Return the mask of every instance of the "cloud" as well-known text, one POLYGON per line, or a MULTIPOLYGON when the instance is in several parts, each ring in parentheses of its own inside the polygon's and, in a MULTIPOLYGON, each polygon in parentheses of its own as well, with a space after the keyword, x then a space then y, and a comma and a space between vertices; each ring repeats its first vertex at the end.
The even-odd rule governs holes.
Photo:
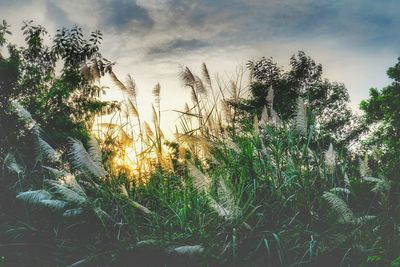
POLYGON ((188 52, 201 48, 209 46, 209 43, 196 39, 193 38, 188 40, 184 39, 176 39, 158 46, 150 47, 147 53, 152 56, 155 55, 163 55, 161 54, 167 55, 188 52))
POLYGON ((151 18, 147 9, 139 5, 138 5, 136 1, 121 0, 119 1, 106 1, 102 2, 101 7, 102 26, 109 28, 112 28, 118 31, 123 31, 128 30, 133 27, 135 27, 140 30, 145 29, 149 29, 153 26, 154 22, 152 18, 151 18))
POLYGON ((55 24, 57 28, 67 27, 66 28, 73 26, 74 24, 68 17, 66 12, 55 3, 51 1, 47 1, 46 4, 46 17, 55 24))

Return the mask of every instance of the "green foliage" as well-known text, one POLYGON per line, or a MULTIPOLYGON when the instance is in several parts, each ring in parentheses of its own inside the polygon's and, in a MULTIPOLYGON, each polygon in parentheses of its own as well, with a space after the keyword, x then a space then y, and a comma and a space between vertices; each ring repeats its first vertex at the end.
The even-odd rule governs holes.
POLYGON ((326 142, 336 142, 343 145, 355 140, 363 130, 359 121, 348 106, 349 98, 347 90, 343 84, 329 82, 327 79, 322 79, 322 66, 314 61, 303 52, 299 52, 291 57, 290 62, 291 69, 287 71, 283 71, 271 58, 263 58, 258 61, 250 61, 248 65, 254 79, 250 87, 251 94, 249 99, 245 99, 238 102, 231 100, 230 104, 244 111, 243 116, 252 118, 256 114, 261 114, 263 107, 272 108, 277 111, 280 117, 285 120, 292 118, 295 113, 299 97, 303 98, 306 104, 312 111, 322 138, 326 138, 326 142), (273 89, 274 103, 268 103, 268 95, 269 88, 273 89))
POLYGON ((371 126, 371 132, 365 146, 366 148, 371 150, 375 148, 375 151, 379 153, 382 166, 389 172, 391 177, 398 180, 398 174, 400 170, 400 165, 397 159, 400 152, 400 57, 398 62, 395 66, 390 68, 387 72, 389 78, 393 79, 393 83, 379 91, 374 88, 370 89, 370 98, 361 102, 359 107, 365 112, 364 116, 367 124, 371 126))

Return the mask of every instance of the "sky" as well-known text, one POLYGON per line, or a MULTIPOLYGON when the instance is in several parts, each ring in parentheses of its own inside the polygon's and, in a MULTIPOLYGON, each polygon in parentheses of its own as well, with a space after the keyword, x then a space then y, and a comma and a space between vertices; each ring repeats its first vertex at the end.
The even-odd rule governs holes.
MULTIPOLYGON (((151 93, 155 84, 159 82, 161 86, 161 109, 163 110, 164 126, 171 129, 177 114, 169 110, 182 109, 190 99, 190 91, 183 87, 178 77, 181 66, 187 66, 195 71, 200 71, 202 62, 206 63, 212 76, 218 73, 220 77, 234 77, 238 68, 245 65, 248 60, 257 60, 264 56, 271 57, 283 68, 288 68, 290 56, 301 50, 323 66, 323 76, 331 81, 341 82, 345 84, 351 97, 351 106, 356 109, 360 101, 367 98, 369 88, 374 87, 381 88, 391 82, 386 75, 386 70, 395 64, 400 54, 400 36, 399 32, 400 20, 400 2, 396 0, 295 0, 290 1, 280 0, 113 0, 71 0, 67 1, 45 0, 0 0, 0 19, 5 19, 12 27, 13 34, 9 39, 12 43, 23 44, 23 38, 20 29, 23 20, 31 20, 46 27, 52 35, 58 28, 78 25, 88 32, 100 29, 104 37, 101 49, 103 56, 116 63, 114 71, 123 81, 128 73, 134 78, 138 87, 139 107, 143 113, 149 113, 153 99, 151 93)), ((106 99, 121 99, 114 89, 109 89, 106 99)))

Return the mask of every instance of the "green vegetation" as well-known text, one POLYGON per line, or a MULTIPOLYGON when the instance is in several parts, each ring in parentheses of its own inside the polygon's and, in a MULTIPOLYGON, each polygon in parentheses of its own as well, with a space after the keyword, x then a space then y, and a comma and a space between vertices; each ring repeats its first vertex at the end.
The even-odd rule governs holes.
MULTIPOLYGON (((27 43, 26 49, 8 45, 8 57, 0 56, 0 266, 400 266, 400 221, 399 138, 400 62, 387 72, 395 82, 381 91, 371 89, 371 98, 361 103, 363 117, 356 117, 347 106, 349 99, 345 86, 321 79, 322 67, 301 52, 291 58, 291 71, 283 72, 269 59, 249 63, 253 80, 247 88, 244 73, 229 83, 212 80, 204 63, 200 77, 186 67, 179 76, 192 94, 192 103, 178 113, 181 121, 174 140, 166 140, 160 126, 160 85, 154 88, 153 126, 142 120, 137 105, 137 90, 131 77, 123 84, 112 70, 112 63, 101 56, 98 45, 101 39, 101 32, 93 32, 89 40, 85 40, 79 28, 59 30, 51 47, 44 45, 45 28, 28 23, 23 28, 27 43), (107 74, 126 98, 120 103, 102 102, 99 97, 102 89, 99 79, 107 74), (95 115, 113 114, 112 121, 95 126, 95 115), (359 145, 360 149, 350 150, 349 143, 359 145), (243 96, 247 89, 250 97, 243 96), (59 75, 56 66, 61 66, 59 75)), ((4 22, 0 29, 0 46, 7 44, 8 25, 4 22)))

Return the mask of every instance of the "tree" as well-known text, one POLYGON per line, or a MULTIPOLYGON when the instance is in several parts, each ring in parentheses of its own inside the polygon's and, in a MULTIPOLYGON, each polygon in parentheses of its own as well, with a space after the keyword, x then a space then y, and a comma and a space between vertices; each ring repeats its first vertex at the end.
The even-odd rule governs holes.
POLYGON ((312 111, 321 135, 327 139, 338 143, 347 144, 356 138, 362 129, 359 126, 355 127, 357 123, 357 118, 348 106, 349 96, 346 88, 343 84, 337 83, 333 83, 326 79, 322 79, 322 66, 318 64, 304 53, 300 51, 297 55, 293 55, 290 60, 291 70, 285 71, 281 68, 270 58, 263 58, 258 61, 250 61, 248 65, 254 80, 250 87, 251 98, 234 103, 230 102, 244 112, 244 117, 247 112, 252 116, 261 114, 262 110, 265 105, 269 109, 269 104, 267 98, 269 88, 272 88, 274 97, 273 107, 282 119, 289 119, 293 117, 296 111, 297 101, 299 97, 303 98, 308 108, 312 111))
POLYGON ((400 171, 400 164, 399 160, 400 152, 400 59, 399 57, 396 65, 388 69, 387 74, 393 80, 392 84, 385 87, 381 90, 374 88, 369 89, 370 98, 361 102, 359 108, 365 112, 364 117, 370 129, 370 133, 364 145, 368 149, 377 148, 380 153, 380 159, 389 176, 398 178, 398 174, 400 171))
MULTIPOLYGON (((102 56, 98 50, 103 36, 99 31, 91 32, 89 40, 84 38, 82 29, 76 26, 70 29, 63 28, 59 30, 52 40, 51 47, 44 43, 49 36, 45 28, 39 25, 35 25, 31 21, 23 23, 22 30, 27 46, 18 48, 14 45, 8 44, 9 58, 0 57, 0 107, 2 111, 0 115, 1 141, 12 145, 16 143, 18 129, 10 129, 17 124, 10 111, 10 103, 14 100, 18 101, 29 110, 33 117, 41 126, 48 136, 49 141, 56 145, 64 144, 68 136, 83 139, 88 137, 88 130, 95 115, 104 112, 108 112, 117 108, 117 103, 101 101, 99 97, 104 90, 97 82, 106 72, 110 72, 113 64, 102 56)), ((0 48, 6 44, 6 34, 10 34, 7 23, 3 22, 0 28, 0 48)))

